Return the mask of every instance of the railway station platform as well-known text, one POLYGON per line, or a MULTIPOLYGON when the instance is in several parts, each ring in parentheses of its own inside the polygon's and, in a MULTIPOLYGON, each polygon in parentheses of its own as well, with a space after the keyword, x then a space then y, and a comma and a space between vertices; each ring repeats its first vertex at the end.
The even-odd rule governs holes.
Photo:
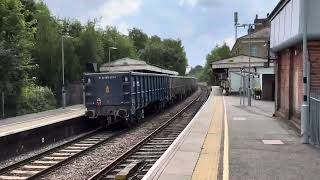
POLYGON ((48 125, 53 124, 71 119, 83 116, 85 113, 85 107, 82 105, 72 105, 74 106, 69 106, 64 109, 61 108, 42 112, 25 115, 9 118, 0 120, 0 137, 6 136, 21 132, 26 131, 48 125))
POLYGON ((213 91, 207 101, 202 107, 190 123, 158 161, 152 167, 143 179, 146 180, 165 180, 169 179, 182 180, 196 179, 199 180, 213 180, 217 179, 226 180, 288 180, 318 180, 320 169, 320 149, 310 145, 301 144, 298 132, 286 122, 272 117, 274 110, 274 102, 260 101, 252 100, 252 107, 244 106, 240 106, 240 99, 236 96, 222 96, 217 87, 213 87, 213 91))

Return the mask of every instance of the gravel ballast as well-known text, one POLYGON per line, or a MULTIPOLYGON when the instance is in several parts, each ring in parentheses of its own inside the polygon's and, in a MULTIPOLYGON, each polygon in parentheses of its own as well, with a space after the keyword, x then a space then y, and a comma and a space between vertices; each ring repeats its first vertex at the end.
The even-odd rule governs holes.
POLYGON ((76 159, 50 173, 41 179, 63 179, 74 180, 87 179, 100 170, 105 166, 111 163, 115 159, 128 150, 143 139, 160 126, 171 117, 188 104, 196 97, 201 93, 199 88, 199 90, 182 102, 176 105, 171 107, 163 112, 158 114, 153 114, 146 118, 146 121, 142 123, 138 126, 132 129, 116 138, 111 141, 114 143, 107 142, 99 146, 93 150, 88 152, 76 159))

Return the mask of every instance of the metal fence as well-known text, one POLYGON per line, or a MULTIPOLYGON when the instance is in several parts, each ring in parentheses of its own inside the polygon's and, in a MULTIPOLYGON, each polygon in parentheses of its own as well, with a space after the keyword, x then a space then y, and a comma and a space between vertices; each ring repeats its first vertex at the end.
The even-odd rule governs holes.
POLYGON ((319 124, 320 118, 320 98, 310 97, 310 119, 309 123, 310 135, 310 140, 312 144, 316 144, 319 145, 320 143, 320 122, 319 124))

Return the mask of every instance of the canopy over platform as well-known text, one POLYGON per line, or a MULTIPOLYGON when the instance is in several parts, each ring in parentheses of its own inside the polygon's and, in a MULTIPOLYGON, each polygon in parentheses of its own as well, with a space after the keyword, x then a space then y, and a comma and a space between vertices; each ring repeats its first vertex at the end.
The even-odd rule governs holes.
MULTIPOLYGON (((240 56, 232 57, 230 58, 218 61, 216 61, 211 64, 213 70, 214 69, 221 69, 238 68, 249 67, 249 56, 242 55, 240 56)), ((263 58, 255 57, 251 57, 251 67, 265 67, 265 66, 268 61, 267 59, 263 58)), ((275 65, 272 63, 270 63, 270 67, 272 67, 275 65)))
POLYGON ((100 71, 103 72, 126 72, 128 71, 141 72, 156 73, 174 75, 179 75, 179 73, 178 72, 165 69, 152 65, 147 64, 145 61, 131 59, 129 58, 124 58, 111 62, 110 64, 108 63, 104 64, 100 67, 100 71))

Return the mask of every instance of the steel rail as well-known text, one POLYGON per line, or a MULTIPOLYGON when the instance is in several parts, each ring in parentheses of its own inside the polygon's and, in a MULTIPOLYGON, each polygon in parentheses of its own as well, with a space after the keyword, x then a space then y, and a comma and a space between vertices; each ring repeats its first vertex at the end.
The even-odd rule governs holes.
MULTIPOLYGON (((10 176, 14 177, 15 176, 14 175, 10 175, 8 174, 13 174, 15 173, 10 173, 29 164, 33 164, 36 160, 40 160, 45 157, 53 154, 60 151, 60 150, 67 149, 72 146, 72 145, 93 137, 97 135, 99 135, 101 128, 92 131, 87 134, 84 135, 73 140, 53 148, 36 155, 13 164, 4 168, 0 170, 0 178, 1 180, 1 176, 10 176)), ((104 139, 102 138, 96 142, 82 150, 74 153, 75 154, 71 153, 68 154, 71 155, 64 159, 58 160, 53 160, 58 162, 50 165, 46 165, 49 167, 41 169, 36 173, 32 174, 25 175, 27 174, 19 174, 15 175, 17 177, 21 176, 22 177, 28 177, 25 179, 35 179, 55 169, 60 167, 64 164, 89 151, 93 149, 99 145, 108 141, 112 139, 122 133, 124 132, 122 131, 119 132, 111 133, 107 136, 107 132, 105 132, 106 136, 104 139)), ((30 170, 30 172, 31 172, 35 170, 30 170)), ((82 146, 77 146, 80 147, 82 146)))
MULTIPOLYGON (((124 160, 131 156, 134 153, 145 144, 155 136, 158 134, 174 121, 176 119, 181 115, 190 107, 201 98, 204 92, 206 96, 205 98, 207 99, 209 93, 207 92, 209 91, 207 88, 206 90, 202 90, 202 92, 191 102, 182 109, 172 117, 168 120, 162 125, 142 140, 139 142, 133 147, 121 155, 116 159, 88 179, 89 180, 93 180, 102 179, 102 177, 106 174, 107 174, 124 160)), ((204 103, 203 101, 201 105, 205 104, 204 103)))

